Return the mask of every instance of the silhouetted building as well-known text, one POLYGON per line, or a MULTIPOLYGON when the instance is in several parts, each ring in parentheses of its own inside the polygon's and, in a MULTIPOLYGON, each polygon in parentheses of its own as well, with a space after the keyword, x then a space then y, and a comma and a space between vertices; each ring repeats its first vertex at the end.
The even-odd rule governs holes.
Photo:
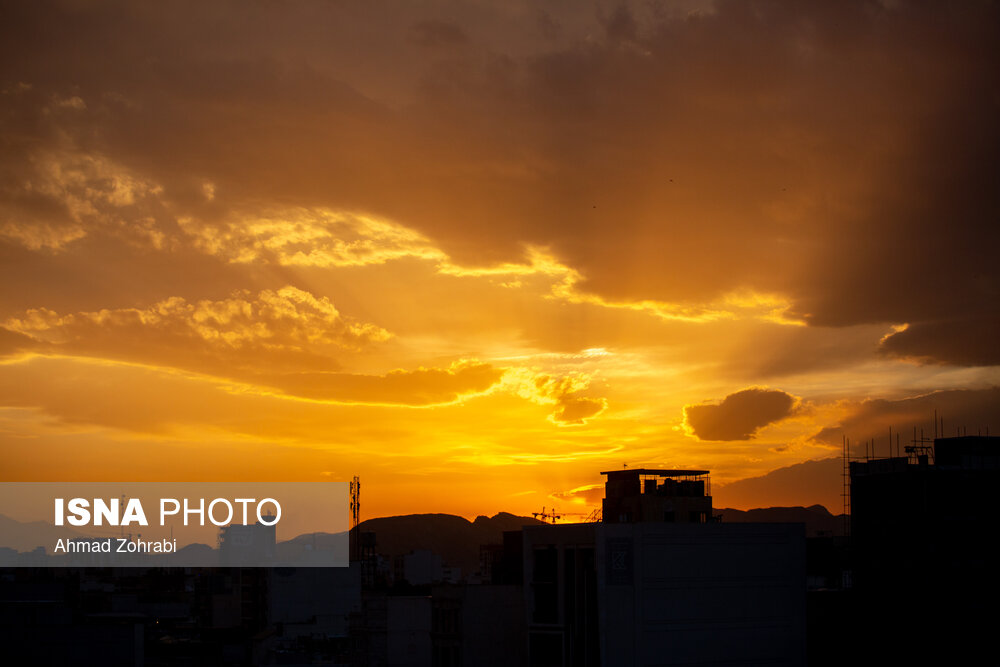
POLYGON ((503 535, 502 556, 493 562, 490 581, 494 584, 522 585, 524 580, 523 573, 523 529, 514 531, 504 531, 503 535))
POLYGON ((851 462, 851 536, 854 553, 854 581, 858 588, 928 586, 937 583, 951 588, 961 581, 974 586, 991 574, 995 563, 993 528, 1000 524, 995 506, 997 484, 1000 480, 1000 437, 972 437, 935 439, 933 453, 851 462))
POLYGON ((461 578, 461 569, 445 565, 440 555, 428 549, 416 549, 407 554, 396 555, 393 561, 393 576, 394 582, 404 582, 412 586, 425 586, 438 583, 457 583, 461 578))
POLYGON ((474 665, 478 667, 522 667, 525 663, 527 650, 522 587, 513 585, 473 585, 469 586, 445 586, 433 589, 432 664, 436 667, 453 667, 474 665))
POLYGON ((698 470, 625 469, 600 473, 607 476, 603 506, 603 523, 661 522, 674 523, 708 523, 711 519, 712 502, 709 488, 707 494, 708 471, 698 470))
POLYGON ((598 613, 599 603, 597 590, 599 573, 596 558, 597 524, 567 524, 561 525, 527 526, 523 528, 524 586, 530 665, 537 666, 559 665, 592 667, 601 664, 598 613))
POLYGON ((394 667, 433 667, 432 642, 432 597, 427 596, 390 596, 386 598, 386 642, 387 664, 394 667))
POLYGON ((638 469, 608 472, 603 523, 524 527, 524 586, 530 666, 559 666, 707 664, 747 664, 802 665, 805 660, 805 533, 803 524, 712 523, 711 496, 707 494, 707 471, 638 469))
MULTIPOLYGON (((276 528, 274 524, 255 523, 250 525, 232 524, 220 528, 218 535, 218 541, 220 564, 224 566, 238 566, 263 560, 274 561, 276 552, 276 528)), ((268 520, 273 520, 274 516, 268 516, 268 520)))
POLYGON ((323 658, 333 664, 344 664, 350 661, 352 645, 348 620, 361 609, 361 564, 356 562, 347 567, 327 567, 275 568, 272 573, 269 590, 270 606, 268 619, 274 631, 267 639, 267 649, 279 664, 318 664, 323 658))
POLYGON ((933 450, 925 446, 908 447, 912 455, 850 462, 851 532, 854 584, 858 597, 859 621, 900 637, 902 646, 886 653, 917 658, 952 656, 969 653, 971 646, 983 643, 993 632, 996 598, 1000 590, 996 574, 998 554, 995 535, 1000 527, 1000 516, 996 508, 996 490, 1000 481, 1000 437, 935 438, 933 450))

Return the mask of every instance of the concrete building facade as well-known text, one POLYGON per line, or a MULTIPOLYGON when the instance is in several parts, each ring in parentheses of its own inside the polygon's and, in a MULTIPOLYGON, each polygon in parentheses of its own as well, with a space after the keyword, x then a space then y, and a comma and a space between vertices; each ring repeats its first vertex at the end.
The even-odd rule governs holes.
POLYGON ((528 629, 529 665, 540 667, 615 665, 628 666, 719 664, 803 665, 805 661, 805 530, 802 524, 724 524, 712 521, 707 471, 636 470, 608 472, 603 523, 524 527, 523 536, 524 603, 528 629))

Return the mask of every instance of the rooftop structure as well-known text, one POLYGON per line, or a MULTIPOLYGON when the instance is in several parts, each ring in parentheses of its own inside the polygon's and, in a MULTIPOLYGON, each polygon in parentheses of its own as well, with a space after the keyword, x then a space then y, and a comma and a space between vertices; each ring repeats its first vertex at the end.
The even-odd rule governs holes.
POLYGON ((663 522, 670 523, 708 523, 712 516, 712 502, 710 492, 710 481, 706 470, 652 469, 638 468, 602 472, 607 478, 602 510, 603 522, 608 523, 663 522))
POLYGON ((704 470, 663 469, 644 469, 646 468, 632 469, 626 468, 621 470, 605 471, 601 472, 602 475, 618 475, 624 473, 633 473, 641 475, 651 475, 659 477, 696 477, 708 475, 710 471, 704 470))

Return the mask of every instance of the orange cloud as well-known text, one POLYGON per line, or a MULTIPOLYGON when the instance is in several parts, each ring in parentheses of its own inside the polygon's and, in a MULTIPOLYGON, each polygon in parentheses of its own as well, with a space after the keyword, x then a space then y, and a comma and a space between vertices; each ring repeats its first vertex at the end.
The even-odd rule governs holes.
POLYGON ((604 496, 605 489, 604 484, 596 484, 583 485, 570 490, 551 493, 551 497, 560 500, 574 501, 579 500, 588 504, 595 504, 600 503, 604 496))
POLYGON ((738 440, 748 440, 754 438, 758 430, 791 415, 798 399, 784 391, 760 388, 750 388, 728 395, 719 404, 708 404, 688 405, 684 407, 684 420, 691 433, 701 440, 729 441, 738 440))
MULTIPOLYGON (((32 150, 25 155, 17 177, 6 184, 6 197, 0 197, 0 238, 5 237, 33 250, 59 251, 95 231, 110 232, 120 237, 159 249, 165 247, 169 217, 164 206, 162 186, 124 166, 109 156, 82 150, 70 136, 63 134, 59 140, 32 150)), ((73 97, 63 108, 86 109, 80 97, 73 97)))
POLYGON ((300 372, 277 376, 262 374, 257 381, 279 388, 289 395, 344 404, 356 404, 422 406, 449 404, 467 396, 481 394, 491 389, 501 380, 504 371, 489 364, 473 361, 460 361, 447 368, 419 368, 415 370, 395 370, 383 375, 368 375, 337 373, 320 373, 300 372))
POLYGON ((180 297, 169 298, 144 309, 105 310, 61 315, 48 309, 34 309, 6 321, 1 341, 10 352, 27 348, 63 355, 83 355, 177 368, 245 381, 265 392, 274 391, 296 397, 339 403, 421 406, 451 403, 466 395, 485 392, 499 382, 505 371, 477 361, 457 361, 448 368, 419 368, 372 375, 337 372, 338 363, 331 355, 387 340, 391 335, 384 329, 343 316, 328 299, 290 286, 275 290, 264 290, 254 296, 242 290, 223 300, 190 302, 180 297))
POLYGON ((713 486, 714 506, 721 507, 749 509, 772 506, 807 506, 819 503, 835 514, 843 512, 843 460, 839 456, 807 461, 779 468, 763 475, 750 477, 723 485, 713 486))
POLYGON ((21 333, 0 327, 0 358, 10 355, 30 350, 38 347, 38 342, 32 338, 21 333))
POLYGON ((364 214, 330 210, 325 208, 309 209, 299 207, 230 215, 225 222, 209 223, 184 216, 177 221, 181 228, 201 250, 235 263, 270 261, 283 266, 327 267, 363 266, 408 257, 442 261, 445 256, 420 233, 396 223, 364 214))
POLYGON ((608 406, 606 398, 593 398, 582 395, 588 388, 590 381, 590 375, 582 373, 572 373, 557 377, 523 368, 509 370, 505 378, 508 388, 518 395, 539 404, 553 406, 553 411, 548 418, 551 422, 564 426, 583 425, 603 412, 608 406))
MULTIPOLYGON (((153 363, 183 364, 183 359, 215 355, 230 362, 234 355, 249 352, 263 356, 260 362, 285 352, 299 355, 328 348, 353 349, 389 339, 390 333, 379 327, 342 316, 330 300, 291 286, 275 290, 264 290, 255 295, 239 290, 225 299, 190 302, 180 297, 171 297, 146 308, 105 309, 63 315, 45 308, 33 309, 3 322, 6 328, 67 354, 86 353, 153 363)), ((255 363, 252 355, 243 354, 243 364, 255 363)))

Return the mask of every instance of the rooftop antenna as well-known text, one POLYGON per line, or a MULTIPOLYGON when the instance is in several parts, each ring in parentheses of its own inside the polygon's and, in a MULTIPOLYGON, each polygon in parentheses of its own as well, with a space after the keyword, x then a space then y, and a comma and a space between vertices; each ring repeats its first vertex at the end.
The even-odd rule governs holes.
POLYGON ((844 508, 844 533, 847 537, 850 532, 850 464, 849 447, 849 440, 846 436, 842 435, 843 473, 842 472, 843 481, 843 492, 842 492, 844 508))
POLYGON ((349 489, 350 493, 351 531, 354 535, 354 553, 356 561, 360 560, 361 552, 361 544, 359 526, 360 504, 360 481, 359 476, 355 475, 350 483, 349 489))

